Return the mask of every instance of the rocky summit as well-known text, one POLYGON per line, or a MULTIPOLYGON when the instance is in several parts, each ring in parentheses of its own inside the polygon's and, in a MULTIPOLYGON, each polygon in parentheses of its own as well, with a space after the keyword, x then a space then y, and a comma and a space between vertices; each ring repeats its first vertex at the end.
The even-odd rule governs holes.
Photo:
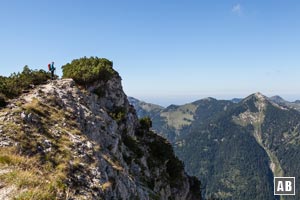
POLYGON ((0 199, 117 199, 174 199, 178 200, 201 199, 200 188, 200 183, 196 178, 188 176, 184 171, 182 162, 175 157, 171 146, 166 140, 149 130, 149 127, 139 121, 134 108, 129 103, 122 89, 120 76, 116 74, 108 80, 97 80, 85 87, 77 85, 72 79, 66 79, 49 81, 45 84, 35 86, 31 89, 17 98, 11 100, 8 105, 0 110, 0 199))

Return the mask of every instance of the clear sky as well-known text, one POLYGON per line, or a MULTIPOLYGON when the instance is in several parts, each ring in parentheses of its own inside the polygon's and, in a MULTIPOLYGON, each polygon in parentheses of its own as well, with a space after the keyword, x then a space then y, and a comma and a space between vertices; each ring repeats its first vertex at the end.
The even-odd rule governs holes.
POLYGON ((21 71, 25 64, 34 69, 41 68, 46 69, 49 62, 55 61, 58 74, 61 75, 60 67, 73 59, 85 56, 95 56, 108 58, 114 62, 114 67, 122 76, 124 89, 127 94, 144 100, 162 104, 176 103, 178 104, 209 96, 226 99, 246 96, 251 93, 259 91, 268 96, 277 94, 289 100, 300 99, 300 0, 250 0, 246 1, 218 0, 185 0, 125 0, 114 0, 108 1, 92 0, 0 0, 0 74, 6 76, 13 72, 21 71))

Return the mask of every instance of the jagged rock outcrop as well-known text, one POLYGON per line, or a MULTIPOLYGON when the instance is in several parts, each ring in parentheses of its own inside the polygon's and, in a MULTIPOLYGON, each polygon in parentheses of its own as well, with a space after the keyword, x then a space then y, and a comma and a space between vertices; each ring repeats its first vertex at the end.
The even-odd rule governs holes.
POLYGON ((8 106, 0 110, 0 187, 1 199, 11 199, 15 197, 23 199, 144 199, 201 199, 198 179, 187 176, 183 169, 183 165, 174 155, 170 144, 164 139, 150 131, 141 127, 134 109, 129 103, 122 89, 120 76, 116 75, 107 81, 97 81, 86 88, 77 86, 72 79, 55 80, 44 85, 37 86, 28 93, 10 102, 8 106))

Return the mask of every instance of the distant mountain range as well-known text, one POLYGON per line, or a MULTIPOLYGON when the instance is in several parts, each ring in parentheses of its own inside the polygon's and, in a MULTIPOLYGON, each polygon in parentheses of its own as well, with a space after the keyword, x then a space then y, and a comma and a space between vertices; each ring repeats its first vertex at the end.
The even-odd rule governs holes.
POLYGON ((268 98, 272 101, 280 105, 295 109, 299 111, 300 111, 300 100, 297 100, 293 102, 290 102, 285 100, 279 96, 271 96, 273 97, 268 98))
MULTIPOLYGON (((139 117, 150 116, 153 122, 153 129, 159 134, 164 136, 172 143, 176 153, 184 162, 187 170, 190 174, 195 175, 201 180, 205 198, 236 199, 279 199, 279 196, 273 196, 273 176, 289 176, 296 177, 296 188, 300 188, 300 111, 300 101, 288 102, 278 96, 269 98, 259 93, 248 96, 244 99, 218 100, 211 98, 202 99, 191 103, 179 106, 171 105, 166 108, 152 104, 148 104, 133 98, 129 98, 136 109, 139 117)), ((300 199, 300 190, 296 191, 296 196, 285 196, 284 199, 300 199)))

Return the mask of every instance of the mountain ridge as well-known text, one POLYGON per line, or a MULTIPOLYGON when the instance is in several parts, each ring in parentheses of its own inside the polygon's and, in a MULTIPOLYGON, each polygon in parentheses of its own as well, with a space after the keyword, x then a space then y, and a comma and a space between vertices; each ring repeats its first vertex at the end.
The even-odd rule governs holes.
MULTIPOLYGON (((174 154, 171 146, 166 140, 150 131, 148 126, 142 126, 133 107, 129 103, 121 85, 121 77, 116 73, 111 73, 103 79, 100 78, 83 86, 78 84, 71 79, 56 80, 36 86, 20 96, 10 100, 6 106, 0 110, 0 178, 1 182, 0 193, 1 199, 135 199, 201 199, 200 190, 200 182, 195 178, 188 176, 184 171, 182 163, 174 154)), ((83 62, 90 61, 84 57, 83 62)))
MULTIPOLYGON (((297 170, 300 166, 299 160, 297 156, 300 152, 300 132, 299 127, 300 113, 295 109, 286 105, 275 102, 260 93, 253 93, 239 102, 225 101, 223 105, 220 100, 212 101, 202 107, 198 107, 191 124, 180 132, 181 137, 169 138, 170 133, 165 133, 161 127, 155 130, 172 142, 176 153, 185 163, 186 169, 189 174, 195 175, 202 180, 203 189, 204 198, 239 199, 280 199, 273 195, 273 176, 295 176, 297 187, 299 187, 299 174, 297 170), (253 186, 255 185, 260 189, 258 190, 253 186)), ((295 197, 290 196, 283 199, 297 199, 300 194, 297 192, 295 197)), ((153 121, 153 129, 157 126, 155 118, 153 121)), ((174 133, 174 130, 167 130, 174 133)))

